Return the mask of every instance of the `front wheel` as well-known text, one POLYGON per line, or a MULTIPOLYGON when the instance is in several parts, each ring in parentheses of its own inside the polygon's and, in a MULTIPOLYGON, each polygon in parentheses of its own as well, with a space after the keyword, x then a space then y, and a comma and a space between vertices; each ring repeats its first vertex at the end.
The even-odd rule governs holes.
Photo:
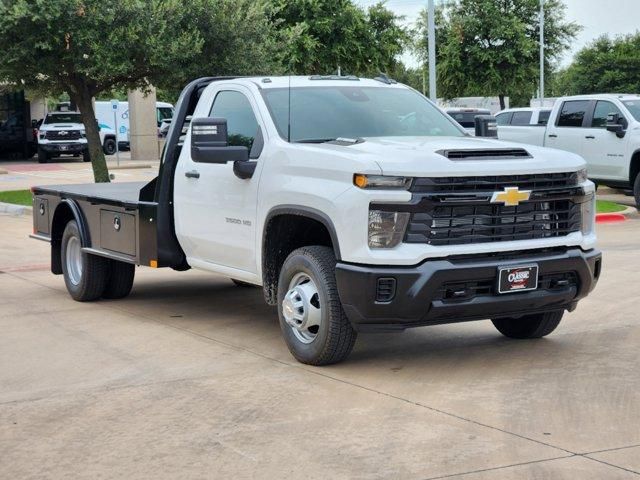
POLYGON ((507 337, 517 339, 529 339, 540 338, 548 335, 554 331, 562 319, 564 311, 555 311, 546 313, 530 315, 519 318, 504 318, 492 320, 493 324, 500 333, 507 337))
POLYGON ((38 148, 37 153, 37 157, 38 163, 42 164, 47 163, 47 162, 49 158, 48 154, 44 149, 40 148, 38 148))
POLYGON ((342 361, 348 356, 354 345, 357 334, 344 313, 337 289, 335 274, 336 259, 332 249, 322 246, 308 246, 293 251, 284 262, 280 273, 278 287, 278 309, 280 325, 286 344, 294 357, 302 363, 313 365, 326 365, 342 361))
POLYGON ((91 160, 91 158, 88 149, 82 153, 83 162, 90 162, 91 160))
POLYGON ((64 279, 68 292, 74 300, 83 302, 95 300, 101 297, 107 283, 109 272, 109 261, 105 258, 93 255, 82 251, 81 237, 77 223, 73 220, 67 224, 62 237, 61 249, 62 267, 64 279))
POLYGON ((640 174, 638 174, 635 179, 633 192, 636 205, 637 208, 640 209, 640 174))
POLYGON ((111 138, 107 138, 109 139, 106 139, 103 146, 103 150, 105 155, 113 155, 116 153, 117 147, 115 139, 111 138))

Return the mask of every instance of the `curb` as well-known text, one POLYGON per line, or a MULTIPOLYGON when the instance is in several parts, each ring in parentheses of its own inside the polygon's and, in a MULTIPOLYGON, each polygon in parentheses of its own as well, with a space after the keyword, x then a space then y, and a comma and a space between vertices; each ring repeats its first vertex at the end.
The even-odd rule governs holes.
POLYGON ((6 213, 15 216, 28 215, 32 215, 32 207, 12 204, 0 202, 0 213, 6 213))
POLYGON ((121 166, 113 165, 114 166, 108 165, 108 169, 111 170, 117 170, 138 169, 143 169, 152 168, 152 164, 142 164, 138 165, 132 164, 128 164, 124 165, 119 165, 121 166))
POLYGON ((1 169, 0 167, 0 175, 3 174, 8 174, 8 171, 5 169, 1 169))
POLYGON ((628 207, 620 212, 610 213, 602 213, 596 214, 596 223, 618 223, 623 222, 627 220, 627 216, 637 213, 639 211, 634 207, 628 207))

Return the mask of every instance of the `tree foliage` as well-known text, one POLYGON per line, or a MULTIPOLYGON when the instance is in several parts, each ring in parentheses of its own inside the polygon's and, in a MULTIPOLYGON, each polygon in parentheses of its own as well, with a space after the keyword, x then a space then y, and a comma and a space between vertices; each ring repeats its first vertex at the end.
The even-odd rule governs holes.
POLYGON ((640 33, 630 35, 617 37, 613 39, 605 35, 599 38, 577 53, 571 65, 565 70, 560 72, 554 86, 553 94, 558 96, 580 94, 607 93, 640 93, 640 33))
POLYGON ((365 10, 359 7, 351 0, 272 0, 272 18, 284 37, 285 66, 289 72, 303 74, 329 74, 340 68, 342 72, 351 74, 364 75, 376 74, 381 71, 391 71, 399 64, 399 57, 410 38, 407 30, 400 23, 401 18, 386 8, 382 2, 374 5, 365 10))
POLYGON ((264 59, 277 58, 270 33, 264 2, 245 0, 191 0, 187 6, 180 0, 3 0, 0 4, 0 38, 13 40, 4 43, 0 63, 0 80, 51 96, 66 92, 79 108, 87 134, 95 179, 100 182, 109 180, 91 100, 103 92, 149 87, 150 83, 177 90, 195 76, 223 74, 247 74, 272 64, 264 59))
MULTIPOLYGON (((532 96, 537 90, 539 65, 539 0, 455 0, 448 3, 438 14, 437 52, 439 92, 446 98, 465 96, 499 96, 504 105, 504 97, 532 96)), ((565 4, 560 0, 547 0, 545 4, 545 62, 549 70, 569 45, 581 27, 564 21, 565 4)), ((423 14, 423 20, 418 29, 417 50, 422 58, 426 59, 426 22, 426 14, 423 14)))

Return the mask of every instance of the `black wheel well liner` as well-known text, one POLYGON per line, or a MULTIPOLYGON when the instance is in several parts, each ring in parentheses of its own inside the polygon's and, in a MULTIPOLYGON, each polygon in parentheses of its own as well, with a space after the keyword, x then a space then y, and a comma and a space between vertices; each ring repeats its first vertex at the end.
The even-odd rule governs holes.
POLYGON ((91 247, 91 241, 85 218, 77 202, 71 199, 63 199, 57 206, 54 213, 51 225, 51 269, 53 274, 62 274, 61 244, 65 227, 70 220, 76 220, 80 234, 82 247, 91 247))
POLYGON ((284 261, 293 250, 307 245, 324 245, 333 248, 337 260, 341 259, 339 244, 336 231, 332 221, 326 214, 314 208, 289 205, 282 205, 271 209, 266 217, 263 229, 262 244, 262 273, 264 294, 266 302, 270 305, 275 305, 277 301, 277 287, 280 270, 284 261), (273 240, 284 234, 284 241, 280 241, 274 244, 273 240))
POLYGON ((630 172, 629 180, 632 188, 634 187, 634 183, 637 176, 640 172, 640 148, 632 154, 630 165, 630 172))

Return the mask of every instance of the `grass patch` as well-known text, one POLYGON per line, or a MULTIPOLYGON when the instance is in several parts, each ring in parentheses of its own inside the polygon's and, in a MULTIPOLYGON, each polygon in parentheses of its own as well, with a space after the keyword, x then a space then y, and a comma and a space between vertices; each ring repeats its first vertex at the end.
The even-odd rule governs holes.
POLYGON ((6 191, 0 192, 0 202, 8 203, 26 206, 32 206, 32 195, 30 190, 17 190, 15 191, 6 191))
POLYGON ((597 200, 596 209, 597 213, 611 213, 620 212, 626 209, 626 207, 622 205, 618 204, 614 202, 602 200, 597 200))

